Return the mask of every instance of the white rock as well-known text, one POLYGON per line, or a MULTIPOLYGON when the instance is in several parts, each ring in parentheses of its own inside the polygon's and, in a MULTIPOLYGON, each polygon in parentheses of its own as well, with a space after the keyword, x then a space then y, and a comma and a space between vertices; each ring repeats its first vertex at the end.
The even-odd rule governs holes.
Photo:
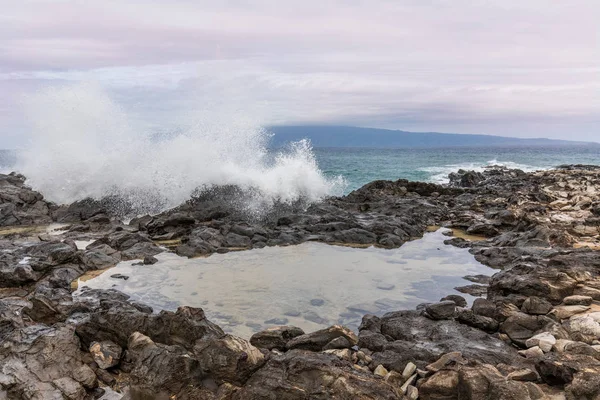
POLYGON ((573 317, 568 320, 564 325, 565 329, 570 333, 579 332, 584 335, 593 337, 600 338, 600 325, 594 318, 591 313, 586 315, 573 317))
POLYGON ((381 365, 378 365, 374 371, 374 375, 379 376, 383 378, 385 378, 388 373, 387 369, 380 364, 381 365))
POLYGON ((342 360, 351 361, 352 359, 352 354, 350 350, 348 349, 328 349, 330 350, 325 350, 324 353, 329 354, 335 355, 337 357, 342 360))
POLYGON ((414 386, 410 385, 407 388, 406 397, 407 399, 412 400, 417 400, 419 395, 418 389, 414 386))
POLYGON ((410 362, 405 366, 405 368, 403 371, 402 376, 405 380, 414 375, 415 371, 417 370, 417 366, 414 363, 410 362))
POLYGON ((572 305, 568 306, 558 306, 553 309, 550 313, 555 315, 559 320, 567 319, 573 316, 584 312, 590 309, 590 306, 576 305, 572 305))
POLYGON ((544 354, 544 352, 537 346, 530 348, 526 350, 522 350, 518 351, 518 354, 526 358, 533 358, 541 356, 545 355, 544 354))
POLYGON ((555 344, 553 347, 553 349, 557 352, 561 353, 564 352, 566 347, 572 343, 574 343, 574 341, 565 339, 557 339, 555 344))
POLYGON ((401 387, 400 390, 402 394, 406 394, 409 386, 411 386, 415 384, 417 378, 417 374, 413 374, 401 387))
POLYGON ((548 332, 543 332, 532 337, 526 341, 526 347, 531 348, 537 346, 545 353, 552 351, 552 347, 556 342, 556 338, 548 332))

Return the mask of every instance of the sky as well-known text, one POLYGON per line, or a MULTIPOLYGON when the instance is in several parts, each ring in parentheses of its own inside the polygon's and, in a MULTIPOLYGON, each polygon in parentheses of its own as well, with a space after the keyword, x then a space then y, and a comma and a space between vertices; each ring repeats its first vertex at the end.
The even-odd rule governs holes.
POLYGON ((263 124, 338 124, 420 131, 431 131, 600 141, 600 2, 596 0, 429 0, 322 0, 194 1, 118 0, 0 0, 0 147, 22 146, 32 124, 43 125, 31 108, 31 97, 54 88, 99 88, 131 118, 149 131, 176 128, 184 117, 214 109, 253 116, 263 124))

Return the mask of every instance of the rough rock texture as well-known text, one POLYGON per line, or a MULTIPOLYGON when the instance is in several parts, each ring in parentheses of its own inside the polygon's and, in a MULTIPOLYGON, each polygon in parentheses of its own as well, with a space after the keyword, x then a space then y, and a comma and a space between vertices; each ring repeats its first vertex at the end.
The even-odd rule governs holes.
POLYGON ((311 399, 542 399, 551 394, 563 394, 568 400, 600 398, 600 203, 600 167, 566 166, 553 170, 530 173, 502 168, 489 168, 482 172, 462 171, 452 175, 448 186, 400 180, 372 182, 344 197, 335 197, 313 204, 279 205, 262 218, 250 218, 238 207, 248 194, 232 186, 197 191, 188 203, 154 216, 140 216, 123 225, 117 218, 137 212, 130 203, 114 197, 59 206, 46 202, 40 194, 28 188, 22 175, 0 175, 0 321, 0 399, 311 399), (335 244, 368 245, 392 249, 422 235, 430 225, 446 226, 476 236, 478 240, 450 239, 446 243, 468 249, 481 262, 499 270, 492 278, 470 277, 478 286, 463 289, 484 297, 475 300, 469 309, 467 301, 454 293, 416 310, 364 316, 358 334, 338 325, 308 333, 286 325, 257 333, 248 341, 228 334, 207 319, 202 309, 187 307, 157 313, 116 290, 83 290, 73 297, 71 283, 83 274, 110 267, 123 260, 139 259, 148 269, 159 260, 153 256, 167 248, 188 257, 235 250, 296 244, 311 240, 335 244), (47 223, 67 223, 50 236, 47 223), (77 248, 76 240, 94 241, 85 249, 77 248))

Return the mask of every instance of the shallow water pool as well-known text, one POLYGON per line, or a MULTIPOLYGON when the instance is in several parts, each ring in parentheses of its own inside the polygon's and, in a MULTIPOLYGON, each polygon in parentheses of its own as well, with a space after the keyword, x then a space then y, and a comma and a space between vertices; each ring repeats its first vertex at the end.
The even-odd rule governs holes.
MULTIPOLYGON (((446 237, 439 230, 425 234, 423 238, 404 244, 401 248, 390 250, 375 248, 358 249, 310 242, 295 246, 267 248, 213 255, 206 258, 186 259, 169 252, 158 255, 159 262, 153 265, 133 265, 136 261, 123 262, 99 276, 81 283, 84 287, 120 290, 158 310, 174 310, 181 305, 202 307, 209 318, 229 332, 247 338, 257 331, 273 325, 292 324, 309 332, 338 322, 356 330, 364 313, 381 314, 389 311, 414 308, 419 303, 438 300, 445 295, 457 292, 454 288, 468 283, 462 276, 479 274, 490 275, 495 271, 482 265, 466 250, 443 244, 446 237), (111 277, 117 274, 128 276, 127 280, 111 277)), ((463 295, 470 303, 474 298, 463 295)))

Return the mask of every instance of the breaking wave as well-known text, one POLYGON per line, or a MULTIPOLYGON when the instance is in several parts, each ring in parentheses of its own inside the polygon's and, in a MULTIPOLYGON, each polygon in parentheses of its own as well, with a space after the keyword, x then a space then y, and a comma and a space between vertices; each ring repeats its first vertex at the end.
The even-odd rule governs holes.
POLYGON ((159 134, 136 128, 133 119, 98 86, 91 84, 78 84, 72 86, 46 89, 27 99, 25 103, 32 127, 29 145, 20 153, 16 168, 28 178, 29 185, 44 194, 47 199, 60 204, 65 204, 86 198, 100 199, 109 196, 118 196, 127 200, 138 213, 155 213, 176 206, 189 199, 193 191, 224 185, 236 186, 252 195, 245 207, 251 212, 259 212, 277 203, 293 203, 301 199, 311 203, 329 195, 342 194, 345 184, 342 177, 326 178, 318 166, 309 142, 303 141, 297 142, 282 150, 272 152, 268 148, 269 134, 258 121, 244 115, 238 110, 203 109, 195 113, 193 122, 159 134))
POLYGON ((442 166, 428 167, 420 168, 420 171, 426 172, 430 175, 427 180, 433 183, 441 184, 445 184, 449 182, 449 174, 457 171, 461 169, 464 170, 470 170, 478 172, 482 172, 487 168, 493 166, 501 166, 513 169, 519 169, 525 172, 532 172, 538 170, 550 169, 553 165, 549 165, 545 167, 539 167, 508 161, 500 161, 495 158, 484 163, 465 163, 451 164, 442 166))

